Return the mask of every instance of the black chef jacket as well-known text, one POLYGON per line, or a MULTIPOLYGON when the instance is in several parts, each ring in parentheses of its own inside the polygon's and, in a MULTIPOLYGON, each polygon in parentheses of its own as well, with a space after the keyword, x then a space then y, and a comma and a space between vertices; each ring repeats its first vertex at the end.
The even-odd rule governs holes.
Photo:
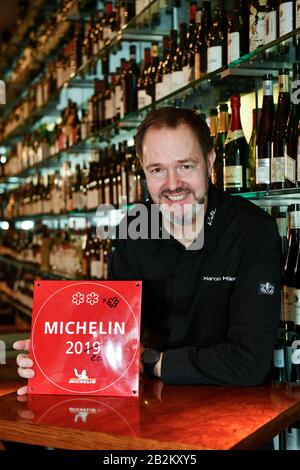
POLYGON ((280 317, 280 288, 281 254, 280 241, 276 225, 270 215, 242 197, 230 196, 210 185, 204 224, 204 244, 202 249, 188 250, 174 238, 153 240, 137 239, 116 240, 116 247, 111 264, 111 275, 114 280, 143 280, 142 315, 142 342, 147 346, 155 347, 164 352, 162 364, 162 381, 169 384, 218 384, 246 386, 257 385, 264 381, 269 367, 280 317))

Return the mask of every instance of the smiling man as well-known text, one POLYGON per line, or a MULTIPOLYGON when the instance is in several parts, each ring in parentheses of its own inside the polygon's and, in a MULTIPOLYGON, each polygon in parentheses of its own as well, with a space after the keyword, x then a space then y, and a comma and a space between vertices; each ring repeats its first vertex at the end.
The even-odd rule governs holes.
MULTIPOLYGON (((136 137, 136 150, 144 170, 151 199, 146 205, 146 219, 138 223, 147 225, 148 237, 117 236, 111 266, 111 278, 118 280, 143 280, 142 317, 142 367, 149 378, 161 377, 165 384, 216 384, 246 386, 258 385, 266 379, 271 360, 280 314, 280 298, 281 248, 276 224, 268 214, 247 200, 218 191, 210 182, 215 155, 208 127, 198 115, 189 109, 163 108, 151 112, 139 126, 136 137), (151 229, 160 220, 159 231, 151 229)), ((33 377, 32 361, 25 355, 19 355, 17 360, 21 377, 33 377)), ((131 213, 121 224, 119 234, 124 232, 122 224, 127 228, 138 217, 131 213)), ((18 341, 16 349, 27 349, 30 345, 18 341)), ((27 392, 26 387, 19 390, 20 395, 27 392)))
POLYGON ((136 150, 145 174, 152 205, 156 205, 161 215, 160 238, 117 240, 111 268, 113 279, 143 279, 142 330, 142 342, 145 347, 142 356, 143 371, 150 377, 161 377, 164 383, 251 385, 257 385, 265 380, 269 368, 280 316, 280 244, 276 224, 268 214, 243 198, 230 196, 214 188, 210 181, 215 155, 208 127, 198 115, 189 109, 163 108, 151 112, 139 126, 136 137, 136 150), (205 243, 195 243, 200 236, 205 243), (267 282, 273 288, 263 289, 267 282), (167 231, 170 237, 162 236, 167 231))

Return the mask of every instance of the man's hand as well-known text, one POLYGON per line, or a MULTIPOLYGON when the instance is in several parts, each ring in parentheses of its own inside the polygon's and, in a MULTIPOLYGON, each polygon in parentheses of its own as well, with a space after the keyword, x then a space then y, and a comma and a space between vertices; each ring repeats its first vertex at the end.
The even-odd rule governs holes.
MULTIPOLYGON (((18 366, 18 373, 20 377, 28 379, 34 377, 35 373, 33 369, 32 370, 33 365, 33 361, 28 357, 28 354, 18 354, 16 361, 18 366)), ((29 351, 30 347, 30 339, 17 341, 13 344, 13 349, 20 351, 29 351)), ((18 389, 17 392, 18 395, 24 395, 28 393, 28 389, 27 385, 18 389)))
POLYGON ((160 357, 159 361, 155 364, 154 368, 154 372, 153 370, 155 376, 161 378, 161 369, 162 363, 163 353, 160 353, 160 357))
MULTIPOLYGON (((159 378, 161 377, 161 369, 162 363, 163 353, 160 353, 160 358, 156 365, 154 367, 154 375, 159 378)), ((142 358, 142 354, 145 348, 141 343, 140 345, 140 374, 143 374, 143 367, 142 358)))

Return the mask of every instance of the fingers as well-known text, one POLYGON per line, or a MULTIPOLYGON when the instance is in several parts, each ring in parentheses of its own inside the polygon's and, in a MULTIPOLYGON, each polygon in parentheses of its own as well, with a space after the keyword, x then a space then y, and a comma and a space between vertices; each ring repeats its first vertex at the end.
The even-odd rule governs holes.
POLYGON ((25 339, 27 340, 21 340, 17 341, 13 344, 13 348, 16 350, 28 350, 29 352, 30 346, 30 339, 25 339))
POLYGON ((24 367, 19 367, 18 369, 18 373, 20 377, 28 379, 34 377, 35 373, 33 369, 23 368, 24 367))
POLYGON ((33 361, 27 356, 29 355, 23 354, 19 354, 16 359, 17 365, 22 368, 29 368, 33 367, 33 361))
POLYGON ((20 396, 26 395, 28 393, 28 389, 27 385, 25 386, 24 386, 18 389, 17 391, 17 395, 20 396))

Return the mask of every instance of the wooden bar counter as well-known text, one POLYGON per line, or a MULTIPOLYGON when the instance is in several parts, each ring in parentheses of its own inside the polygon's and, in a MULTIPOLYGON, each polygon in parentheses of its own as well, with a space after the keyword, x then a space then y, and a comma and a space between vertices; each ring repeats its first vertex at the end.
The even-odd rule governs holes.
POLYGON ((133 450, 143 449, 196 450, 215 449, 219 450, 236 449, 252 449, 259 448, 300 417, 300 388, 282 384, 247 388, 208 386, 163 386, 160 381, 146 381, 141 384, 141 398, 93 397, 35 395, 27 397, 17 397, 16 393, 7 393, 16 388, 16 382, 2 384, 2 394, 0 398, 0 441, 10 441, 64 449, 133 450))

